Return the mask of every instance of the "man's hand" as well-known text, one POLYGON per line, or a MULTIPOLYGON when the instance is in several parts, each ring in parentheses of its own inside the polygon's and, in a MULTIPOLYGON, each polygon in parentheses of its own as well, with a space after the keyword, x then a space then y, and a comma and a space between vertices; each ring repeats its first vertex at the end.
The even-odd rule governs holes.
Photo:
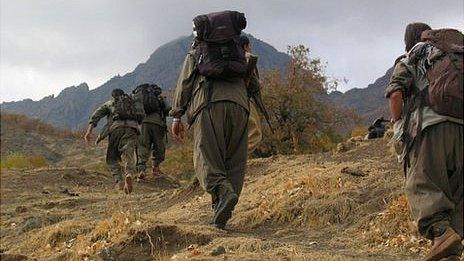
POLYGON ((92 133, 93 127, 90 125, 89 125, 86 132, 83 137, 83 138, 87 144, 88 143, 91 141, 92 137, 92 133))
POLYGON ((401 117, 403 108, 403 96, 401 91, 395 91, 390 95, 389 100, 390 107, 391 121, 393 123, 397 121, 402 118, 401 117))
POLYGON ((183 142, 185 137, 185 130, 184 126, 182 122, 179 118, 174 118, 172 124, 171 129, 173 137, 177 142, 183 142))

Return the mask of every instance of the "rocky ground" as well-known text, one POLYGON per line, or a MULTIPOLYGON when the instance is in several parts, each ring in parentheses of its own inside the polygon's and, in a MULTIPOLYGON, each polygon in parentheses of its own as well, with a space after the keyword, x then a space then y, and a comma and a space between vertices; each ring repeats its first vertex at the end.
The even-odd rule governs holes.
POLYGON ((136 184, 134 194, 125 195, 115 190, 110 176, 102 167, 103 149, 75 145, 82 152, 68 152, 60 163, 49 167, 25 170, 1 169, 1 260, 217 260, 419 260, 430 244, 418 237, 409 218, 407 202, 402 194, 402 172, 393 155, 386 139, 371 141, 352 139, 338 146, 336 151, 323 154, 295 156, 275 156, 270 158, 250 160, 244 189, 237 207, 225 232, 208 226, 211 217, 210 198, 198 186, 169 177, 155 179, 151 177, 146 181, 136 184))

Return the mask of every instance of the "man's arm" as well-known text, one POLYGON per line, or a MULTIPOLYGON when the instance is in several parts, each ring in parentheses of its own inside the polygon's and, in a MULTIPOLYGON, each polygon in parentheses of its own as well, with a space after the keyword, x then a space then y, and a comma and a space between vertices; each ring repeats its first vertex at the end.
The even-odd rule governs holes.
POLYGON ((192 53, 188 53, 184 61, 183 66, 178 79, 174 95, 173 106, 170 112, 170 116, 176 118, 180 118, 184 114, 191 99, 195 81, 196 79, 197 73, 195 60, 192 53))
POLYGON ((185 134, 185 128, 181 120, 181 118, 184 114, 191 99, 193 90, 197 75, 195 60, 192 53, 188 53, 184 61, 182 69, 180 74, 178 80, 174 96, 173 107, 170 112, 169 115, 173 117, 173 122, 171 128, 172 133, 175 140, 182 142, 184 138, 185 134))
POLYGON ((109 107, 108 103, 103 104, 103 105, 96 109, 90 118, 88 127, 83 137, 86 142, 90 142, 93 129, 97 126, 98 123, 102 118, 107 116, 111 114, 111 110, 109 107))
POLYGON ((401 118, 403 111, 403 100, 406 94, 409 93, 413 80, 413 75, 408 69, 404 61, 399 61, 395 66, 390 82, 385 92, 386 97, 389 101, 391 120, 393 122, 395 122, 401 118))
POLYGON ((393 123, 401 119, 401 117, 403 109, 403 96, 402 92, 398 90, 398 91, 393 92, 390 96, 389 100, 390 112, 391 116, 391 120, 393 123))

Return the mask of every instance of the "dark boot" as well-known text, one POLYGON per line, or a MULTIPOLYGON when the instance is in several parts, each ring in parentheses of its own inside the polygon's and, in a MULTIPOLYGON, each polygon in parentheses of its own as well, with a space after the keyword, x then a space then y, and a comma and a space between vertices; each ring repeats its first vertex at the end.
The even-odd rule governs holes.
POLYGON ((431 249, 424 259, 425 261, 429 261, 440 260, 460 254, 462 251, 461 237, 450 227, 448 226, 444 228, 444 232, 441 232, 439 236, 434 237, 433 241, 433 245, 431 249))
POLYGON ((226 225, 228 220, 231 218, 232 212, 234 208, 238 201, 238 195, 230 188, 223 186, 219 186, 217 190, 217 194, 219 198, 219 202, 215 206, 215 212, 213 220, 215 228, 224 229, 226 225))

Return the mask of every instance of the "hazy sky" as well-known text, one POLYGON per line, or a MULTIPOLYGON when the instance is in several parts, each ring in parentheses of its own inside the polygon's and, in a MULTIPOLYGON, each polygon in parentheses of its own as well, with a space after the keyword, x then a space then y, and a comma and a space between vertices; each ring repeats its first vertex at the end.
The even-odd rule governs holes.
POLYGON ((250 1, 212 0, 193 0, 189 1, 173 0, 154 1, 134 0, 0 0, 0 71, 0 101, 7 101, 28 98, 39 99, 50 94, 57 94, 65 87, 85 82, 92 88, 96 88, 115 75, 132 71, 138 63, 144 62, 157 47, 180 36, 191 34, 191 19, 198 14, 227 9, 244 11, 249 22, 246 31, 271 44, 281 51, 285 51, 287 45, 303 43, 311 48, 312 54, 328 62, 328 73, 339 78, 345 77, 350 81, 338 89, 343 91, 355 87, 365 87, 383 74, 403 50, 403 32, 406 24, 415 21, 423 21, 436 28, 445 27, 464 28, 464 5, 462 0, 332 0, 316 1, 312 0, 286 1, 255 0, 250 1))

